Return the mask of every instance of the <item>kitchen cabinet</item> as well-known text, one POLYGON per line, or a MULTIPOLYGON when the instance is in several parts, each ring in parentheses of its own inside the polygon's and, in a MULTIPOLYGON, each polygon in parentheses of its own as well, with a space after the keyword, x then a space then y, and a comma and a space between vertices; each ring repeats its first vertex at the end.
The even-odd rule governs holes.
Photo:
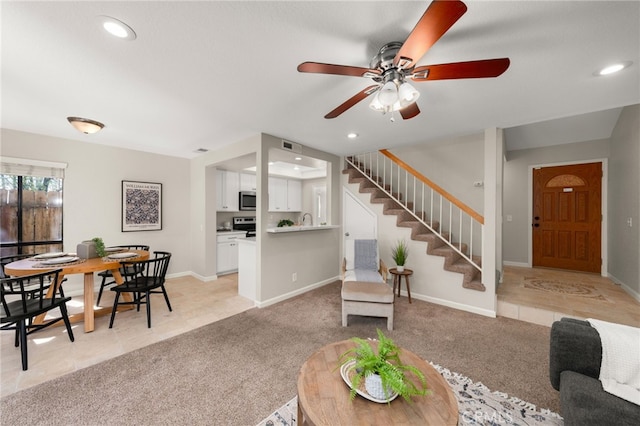
POLYGON ((301 211, 301 201, 302 197, 301 188, 301 181, 293 179, 289 179, 274 177, 269 177, 269 211, 274 212, 297 212, 301 211))
POLYGON ((239 200, 240 182, 239 173, 225 170, 217 170, 216 177, 216 199, 217 211, 234 212, 239 212, 239 200))
POLYGON ((238 240, 245 237, 244 231, 239 233, 227 233, 224 235, 218 235, 217 238, 216 263, 216 273, 219 274, 236 272, 238 269, 238 240))
POLYGON ((300 180, 287 179, 287 205, 288 211, 293 211, 298 212, 302 210, 302 184, 300 180))
POLYGON ((269 177, 269 182, 268 186, 269 192, 269 211, 280 212, 287 211, 287 183, 286 179, 273 177, 269 177))
POLYGON ((240 173, 240 191, 256 191, 257 185, 256 174, 240 173))

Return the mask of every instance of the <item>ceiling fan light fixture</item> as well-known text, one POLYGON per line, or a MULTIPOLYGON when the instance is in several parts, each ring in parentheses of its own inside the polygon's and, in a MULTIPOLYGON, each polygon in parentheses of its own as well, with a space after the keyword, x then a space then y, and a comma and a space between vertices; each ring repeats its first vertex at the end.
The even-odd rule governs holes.
POLYGON ((399 101, 402 107, 408 106, 416 101, 420 97, 420 92, 407 82, 403 82, 400 86, 398 90, 399 101))
POLYGON ((380 103, 385 107, 390 107, 398 101, 398 88, 395 82, 391 80, 385 83, 379 91, 377 96, 380 103))
POLYGON ((385 112, 385 108, 379 99, 379 92, 377 92, 373 97, 373 99, 369 105, 370 109, 371 109, 377 112, 385 112))
POLYGON ((99 131, 104 128, 104 124, 94 120, 78 117, 67 117, 67 119, 71 125, 79 131, 86 134, 93 134, 99 131))

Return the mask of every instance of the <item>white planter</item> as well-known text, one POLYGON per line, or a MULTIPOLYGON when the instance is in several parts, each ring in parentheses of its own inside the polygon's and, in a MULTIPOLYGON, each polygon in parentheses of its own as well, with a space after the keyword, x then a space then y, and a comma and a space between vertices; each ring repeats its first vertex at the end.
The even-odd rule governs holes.
POLYGON ((387 388, 386 396, 383 388, 380 376, 376 374, 371 374, 365 377, 365 388, 368 394, 375 398, 379 400, 385 400, 390 399, 394 395, 391 389, 387 388))
POLYGON ((396 268, 397 271, 399 272, 403 272, 404 270, 404 265, 398 265, 396 268))

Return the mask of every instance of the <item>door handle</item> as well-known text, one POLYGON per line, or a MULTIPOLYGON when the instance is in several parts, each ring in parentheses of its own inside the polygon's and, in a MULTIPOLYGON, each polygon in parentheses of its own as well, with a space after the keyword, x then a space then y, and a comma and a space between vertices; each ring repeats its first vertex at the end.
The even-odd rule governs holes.
POLYGON ((536 221, 541 219, 539 218, 541 217, 537 216, 533 218, 535 219, 533 220, 537 220, 536 221))
POLYGON ((533 227, 539 227, 540 226, 537 222, 536 224, 532 224, 533 227))
POLYGON ((349 236, 350 235, 348 231, 347 233, 346 231, 345 236, 349 236))

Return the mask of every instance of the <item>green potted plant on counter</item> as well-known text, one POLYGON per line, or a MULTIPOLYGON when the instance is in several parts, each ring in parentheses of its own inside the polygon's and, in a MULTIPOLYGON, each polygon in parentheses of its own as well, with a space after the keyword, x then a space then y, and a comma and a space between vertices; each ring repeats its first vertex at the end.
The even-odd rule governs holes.
POLYGON ((386 337, 381 330, 377 328, 378 340, 375 344, 371 341, 355 337, 351 339, 357 346, 344 352, 339 359, 339 368, 351 370, 350 384, 351 388, 350 395, 352 401, 358 391, 364 378, 365 391, 378 402, 389 402, 397 396, 401 396, 410 403, 413 396, 423 396, 431 393, 427 388, 426 378, 423 373, 415 366, 403 364, 399 357, 400 349, 391 339, 386 337), (413 372, 416 382, 406 375, 413 372))
POLYGON ((396 244, 392 249, 392 257, 396 265, 396 269, 400 272, 404 271, 404 268, 409 252, 407 244, 405 240, 399 240, 396 244))

